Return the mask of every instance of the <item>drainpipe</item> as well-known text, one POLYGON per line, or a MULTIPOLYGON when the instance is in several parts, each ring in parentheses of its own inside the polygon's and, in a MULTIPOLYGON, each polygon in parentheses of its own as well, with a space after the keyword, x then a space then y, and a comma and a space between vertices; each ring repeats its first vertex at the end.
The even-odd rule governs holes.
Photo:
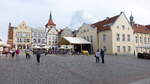
POLYGON ((97 33, 97 42, 98 50, 100 48, 99 45, 99 34, 98 29, 96 35, 97 33))

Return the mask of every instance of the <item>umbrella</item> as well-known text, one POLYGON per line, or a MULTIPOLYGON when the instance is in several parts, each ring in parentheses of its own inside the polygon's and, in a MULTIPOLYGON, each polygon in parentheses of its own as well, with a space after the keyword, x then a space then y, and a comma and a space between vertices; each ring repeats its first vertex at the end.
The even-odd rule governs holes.
POLYGON ((3 47, 4 45, 4 43, 0 41, 0 47, 3 47))
POLYGON ((49 47, 50 46, 45 46, 42 48, 48 49, 49 47))
POLYGON ((39 46, 34 46, 34 48, 42 48, 39 46))

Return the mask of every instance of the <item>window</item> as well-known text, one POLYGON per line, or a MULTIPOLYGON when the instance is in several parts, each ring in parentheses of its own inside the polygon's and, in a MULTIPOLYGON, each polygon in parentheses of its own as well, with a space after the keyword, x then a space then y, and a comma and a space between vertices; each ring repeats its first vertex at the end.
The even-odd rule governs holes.
POLYGON ((125 29, 125 25, 122 25, 122 29, 124 30, 125 29))
POLYGON ((148 38, 148 42, 150 45, 150 38, 148 38))
POLYGON ((103 41, 107 40, 106 39, 106 35, 104 33, 103 35, 103 41))
POLYGON ((38 43, 42 42, 41 41, 41 39, 38 39, 38 43))
POLYGON ((140 43, 142 43, 142 37, 140 37, 140 43))
POLYGON ((55 44, 57 44, 57 41, 55 41, 55 44))
POLYGON ((117 33, 117 39, 116 37, 117 41, 120 41, 120 35, 121 34, 117 33))
POLYGON ((27 42, 25 38, 24 41, 25 42, 27 42))
POLYGON ((93 42, 93 36, 91 34, 91 42, 93 42))
POLYGON ((146 45, 146 37, 144 37, 144 42, 146 45))
POLYGON ((117 26, 117 29, 119 29, 119 26, 117 26))
POLYGON ((136 35, 135 40, 136 38, 136 43, 138 43, 138 37, 136 35))
POLYGON ((17 38, 17 42, 20 42, 20 40, 21 39, 17 38))
POLYGON ((131 46, 128 46, 128 52, 132 51, 131 50, 131 46))
POLYGON ((126 48, 127 47, 123 46, 123 52, 126 52, 126 48))
POLYGON ((30 42, 29 38, 28 40, 27 38, 27 42, 30 42))
POLYGON ((120 52, 120 46, 117 46, 117 52, 120 52))
POLYGON ((36 39, 33 39, 33 42, 36 43, 36 39))
POLYGON ((122 41, 125 41, 125 34, 123 34, 122 37, 122 41))
POLYGON ((23 40, 24 39, 20 38, 20 42, 23 42, 23 40))
POLYGON ((37 35, 35 31, 33 34, 33 36, 36 36, 37 35))
POLYGON ((44 44, 45 43, 45 39, 42 39, 42 43, 44 44))
POLYGON ((128 39, 126 40, 130 41, 130 35, 129 34, 127 35, 128 39))
POLYGON ((89 37, 87 35, 87 41, 89 41, 89 37))
POLYGON ((85 35, 83 38, 86 39, 85 35))
POLYGON ((38 36, 41 37, 41 35, 42 34, 38 33, 38 36))

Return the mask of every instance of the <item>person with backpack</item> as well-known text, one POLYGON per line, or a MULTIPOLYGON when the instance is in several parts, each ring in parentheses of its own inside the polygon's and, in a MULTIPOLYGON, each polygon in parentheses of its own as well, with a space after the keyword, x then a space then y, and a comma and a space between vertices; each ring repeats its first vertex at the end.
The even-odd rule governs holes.
POLYGON ((100 51, 98 49, 95 54, 96 62, 97 63, 99 63, 100 51))

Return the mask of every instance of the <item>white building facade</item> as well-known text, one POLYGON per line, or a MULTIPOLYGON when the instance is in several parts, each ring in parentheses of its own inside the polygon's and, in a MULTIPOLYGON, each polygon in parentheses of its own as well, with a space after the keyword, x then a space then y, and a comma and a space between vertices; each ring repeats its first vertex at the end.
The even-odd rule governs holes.
POLYGON ((54 50, 56 50, 58 47, 58 30, 56 28, 56 24, 54 24, 54 21, 53 23, 51 12, 50 15, 48 22, 45 26, 46 38, 47 46, 50 46, 48 47, 54 50))
POLYGON ((32 46, 33 47, 38 46, 42 46, 40 47, 46 46, 46 38, 45 29, 43 28, 35 28, 37 29, 33 28, 31 29, 32 33, 32 44, 31 42, 32 46))

